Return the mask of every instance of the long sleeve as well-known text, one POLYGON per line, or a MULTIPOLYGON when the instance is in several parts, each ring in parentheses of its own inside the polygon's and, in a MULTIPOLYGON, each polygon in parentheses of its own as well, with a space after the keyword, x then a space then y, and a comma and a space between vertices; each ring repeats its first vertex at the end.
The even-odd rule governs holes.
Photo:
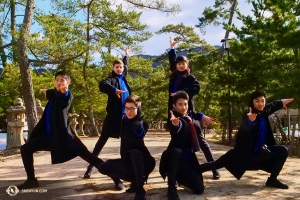
POLYGON ((73 96, 70 90, 69 90, 64 94, 60 93, 62 92, 57 92, 56 89, 46 90, 46 96, 48 100, 49 98, 49 100, 54 96, 57 100, 63 109, 64 108, 65 108, 71 104, 73 99, 73 96))
POLYGON ((190 111, 189 114, 191 117, 192 118, 198 120, 200 120, 201 121, 203 116, 205 116, 205 114, 200 112, 192 111, 190 111))
POLYGON ((129 61, 129 56, 124 56, 123 61, 124 66, 124 70, 123 73, 125 77, 126 77, 128 73, 129 61))
POLYGON ((191 97, 199 93, 200 91, 200 84, 198 80, 197 80, 195 76, 191 75, 192 78, 191 79, 189 84, 186 84, 189 86, 183 89, 189 96, 190 97, 191 97))
POLYGON ((184 125, 183 121, 185 121, 181 118, 180 118, 178 126, 177 126, 172 123, 171 122, 170 130, 170 134, 174 136, 177 135, 185 134, 184 132, 185 128, 184 130, 184 125))
POLYGON ((50 100, 53 95, 55 91, 55 89, 50 89, 46 90, 46 99, 49 100, 50 100))
POLYGON ((171 49, 168 53, 169 60, 170 70, 172 72, 176 70, 176 55, 177 57, 175 49, 171 49))
POLYGON ((279 110, 283 108, 283 104, 281 100, 277 100, 275 101, 274 101, 270 103, 269 103, 265 106, 264 110, 268 116, 279 110))
POLYGON ((111 78, 109 77, 105 79, 100 82, 99 85, 100 92, 106 93, 107 95, 111 95, 115 89, 116 87, 111 84, 111 78))

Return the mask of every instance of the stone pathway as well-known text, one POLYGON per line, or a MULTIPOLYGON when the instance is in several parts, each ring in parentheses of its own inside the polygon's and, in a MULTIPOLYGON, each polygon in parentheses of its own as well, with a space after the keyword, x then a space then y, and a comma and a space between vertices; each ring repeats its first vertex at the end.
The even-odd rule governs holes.
MULTIPOLYGON (((39 152, 34 155, 36 176, 40 182, 41 187, 36 189, 25 191, 21 191, 15 196, 9 196, 6 192, 8 186, 21 184, 26 178, 25 173, 20 155, 8 157, 0 158, 0 200, 24 199, 40 199, 44 200, 51 199, 77 199, 83 200, 87 199, 112 200, 126 200, 134 198, 134 194, 128 194, 124 191, 115 191, 111 179, 97 172, 94 173, 91 179, 84 179, 82 178, 88 164, 78 157, 68 162, 61 164, 51 165, 50 152, 39 152)), ((287 190, 283 190, 264 187, 268 174, 263 171, 248 171, 239 182, 225 169, 220 170, 221 176, 220 180, 212 180, 212 172, 206 172, 203 174, 206 188, 204 193, 200 195, 193 194, 188 188, 178 187, 181 200, 192 200, 196 199, 201 200, 250 199, 300 199, 300 158, 288 158, 283 170, 278 178, 291 187, 287 190)), ((161 154, 168 144, 170 138, 167 132, 149 132, 145 139, 145 143, 156 160, 156 169, 149 175, 148 183, 145 187, 147 191, 148 200, 160 200, 167 199, 166 195, 167 191, 167 184, 160 176, 158 172, 159 161, 161 154)), ((117 139, 109 139, 100 156, 104 160, 119 157, 119 145, 120 141, 117 139)), ((212 150, 217 159, 230 148, 210 142, 212 150)), ((98 138, 81 138, 84 144, 91 150, 92 150, 98 138)), ((201 162, 206 162, 202 153, 198 153, 198 157, 201 162)), ((129 182, 124 182, 126 188, 129 186, 129 182)))

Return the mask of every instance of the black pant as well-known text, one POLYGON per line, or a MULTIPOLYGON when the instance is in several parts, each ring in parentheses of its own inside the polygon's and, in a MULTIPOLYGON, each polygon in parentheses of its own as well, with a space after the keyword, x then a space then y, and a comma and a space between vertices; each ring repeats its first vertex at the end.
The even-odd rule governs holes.
MULTIPOLYGON (((33 163, 34 163, 33 158, 33 153, 39 151, 50 151, 51 140, 50 137, 45 135, 46 136, 42 136, 34 138, 28 141, 28 142, 21 146, 21 154, 23 162, 24 167, 27 174, 27 179, 31 179, 35 178, 34 168, 33 163)), ((91 153, 80 140, 80 139, 76 137, 73 142, 78 146, 79 155, 82 159, 86 161, 92 165, 97 167, 104 161, 99 158, 91 153)))
MULTIPOLYGON (((207 161, 207 162, 211 162, 215 160, 215 159, 212 153, 210 146, 207 141, 203 136, 202 134, 198 136, 199 144, 200 147, 204 154, 207 161)), ((172 125, 170 121, 167 122, 167 127, 170 129, 172 125)), ((169 119, 170 115, 168 118, 169 119)))
POLYGON ((270 177, 273 178, 277 178, 277 177, 282 169, 283 166, 288 156, 288 148, 282 145, 274 145, 267 148, 272 152, 269 155, 265 156, 255 155, 257 156, 252 156, 250 165, 248 169, 255 169, 256 167, 267 172, 271 173, 270 177))
POLYGON ((99 156, 100 153, 107 141, 109 137, 108 136, 100 135, 100 136, 92 152, 94 155, 99 156))
MULTIPOLYGON (((270 177, 272 178, 276 178, 279 174, 288 156, 288 148, 282 145, 274 145, 268 147, 271 152, 268 156, 257 155, 253 155, 250 159, 249 165, 247 169, 248 170, 262 170, 271 173, 270 177)), ((229 161, 228 160, 226 156, 221 156, 220 158, 215 161, 208 163, 207 163, 200 165, 200 168, 202 172, 209 171, 209 170, 222 168, 227 166, 229 161)))
POLYGON ((211 162, 215 160, 211 151, 211 149, 207 141, 203 136, 204 135, 200 135, 198 138, 199 142, 199 145, 204 154, 207 161, 207 162, 211 162))
POLYGON ((192 166, 191 162, 182 160, 182 150, 178 148, 173 148, 175 149, 169 150, 171 151, 168 156, 167 161, 167 169, 168 183, 169 187, 174 187, 177 180, 179 183, 192 190, 194 193, 199 194, 203 193, 204 189, 202 174, 203 173, 196 169, 192 166))
POLYGON ((126 181, 130 181, 132 184, 136 184, 137 188, 143 187, 145 179, 144 174, 144 166, 143 155, 141 151, 137 149, 134 149, 129 152, 130 156, 131 165, 126 163, 120 159, 114 159, 108 160, 100 165, 99 166, 98 170, 100 171, 99 172, 112 178, 117 178, 122 179, 126 181))

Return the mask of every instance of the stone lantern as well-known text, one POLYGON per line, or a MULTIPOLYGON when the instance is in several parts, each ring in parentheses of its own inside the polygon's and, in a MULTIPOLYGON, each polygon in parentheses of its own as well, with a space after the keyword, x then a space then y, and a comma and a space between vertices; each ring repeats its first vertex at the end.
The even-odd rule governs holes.
POLYGON ((91 123, 88 117, 86 115, 85 119, 85 123, 84 132, 85 135, 90 136, 91 135, 90 130, 91 123))
POLYGON ((81 111, 78 119, 79 128, 78 133, 79 136, 85 136, 84 132, 83 127, 85 123, 85 119, 87 116, 82 112, 84 111, 81 111))
POLYGON ((76 125, 78 124, 77 119, 79 116, 79 115, 75 113, 75 111, 73 111, 73 112, 68 114, 68 117, 70 121, 70 126, 71 128, 78 137, 78 134, 76 130, 76 125))
POLYGON ((11 106, 8 110, 7 108, 8 115, 8 119, 7 140, 7 145, 5 150, 4 151, 4 156, 6 156, 20 153, 20 146, 24 144, 23 131, 24 127, 28 124, 25 121, 25 106, 23 106, 23 103, 21 98, 17 98, 14 106, 11 106))
POLYGON ((38 122, 40 120, 42 116, 44 111, 44 107, 41 106, 41 101, 40 100, 36 100, 36 106, 37 112, 38 122))

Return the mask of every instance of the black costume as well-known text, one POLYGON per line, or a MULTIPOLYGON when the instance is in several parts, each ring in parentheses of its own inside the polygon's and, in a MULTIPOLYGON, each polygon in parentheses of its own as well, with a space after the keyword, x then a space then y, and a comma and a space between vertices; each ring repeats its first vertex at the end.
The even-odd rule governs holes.
MULTIPOLYGON (((101 134, 92 152, 94 155, 98 156, 106 143, 109 137, 115 138, 119 138, 121 121, 123 115, 122 110, 124 107, 122 100, 123 99, 118 97, 115 93, 115 89, 121 90, 122 86, 118 75, 112 70, 112 75, 99 83, 99 87, 100 91, 108 95, 106 110, 107 114, 104 121, 101 134)), ((128 91, 128 95, 132 94, 131 93, 130 87, 128 84, 125 76, 126 76, 128 68, 128 56, 125 56, 123 59, 124 66, 123 77, 124 82, 128 91)), ((85 178, 89 178, 94 169, 92 166, 88 166, 88 168, 84 176, 85 178)))
POLYGON ((28 180, 36 180, 35 178, 33 162, 33 153, 42 150, 47 151, 51 151, 51 156, 52 164, 56 164, 65 162, 79 156, 86 161, 92 165, 98 167, 99 164, 103 162, 103 161, 94 155, 89 152, 88 150, 78 137, 73 133, 69 123, 68 116, 68 111, 70 107, 73 97, 69 90, 67 96, 66 95, 56 91, 56 89, 51 89, 46 91, 46 98, 49 100, 46 106, 42 117, 36 126, 33 130, 28 140, 25 144, 21 146, 21 154, 25 170, 26 171, 28 180))
POLYGON ((133 118, 134 119, 129 119, 125 116, 123 117, 121 125, 121 134, 120 132, 121 140, 120 152, 121 158, 119 159, 113 159, 106 161, 99 166, 99 172, 113 178, 117 178, 132 182, 131 183, 131 192, 140 192, 140 190, 143 190, 143 186, 149 175, 153 170, 155 166, 155 159, 151 155, 144 143, 143 139, 148 129, 148 124, 143 121, 143 117, 141 114, 140 108, 138 108, 138 115, 133 118))
POLYGON ((237 133, 236 142, 234 149, 229 150, 228 152, 215 161, 210 163, 206 163, 201 165, 201 170, 204 172, 212 169, 216 169, 224 167, 234 176, 238 179, 242 177, 246 170, 263 170, 267 172, 271 173, 270 179, 277 180, 276 178, 279 174, 288 156, 288 150, 285 146, 277 145, 272 132, 268 117, 270 115, 283 107, 282 101, 278 100, 267 104, 261 112, 258 111, 251 105, 253 111, 258 114, 255 121, 252 126, 247 115, 243 116, 243 121, 237 133), (259 139, 259 134, 261 126, 260 120, 262 117, 265 123, 264 144, 267 145, 268 151, 260 146, 260 151, 256 152, 255 151, 256 146, 259 139))
MULTIPOLYGON (((168 54, 169 56, 169 61, 171 74, 169 82, 169 94, 173 93, 177 91, 183 90, 184 91, 188 94, 189 98, 188 105, 188 112, 195 112, 194 103, 194 95, 197 95, 200 91, 200 84, 199 82, 194 75, 190 74, 189 69, 188 67, 185 71, 178 71, 176 68, 177 63, 176 62, 176 57, 177 57, 175 49, 171 49, 168 54)), ((207 161, 207 162, 211 162, 215 160, 208 143, 205 139, 200 128, 200 131, 198 131, 199 135, 199 144, 204 154, 207 161)), ((170 120, 170 113, 169 111, 173 109, 173 107, 172 96, 169 95, 168 104, 168 116, 167 125, 169 129, 171 125, 169 118, 170 120)), ((217 170, 213 170, 214 178, 217 179, 221 176, 217 170)), ((203 117, 198 117, 199 121, 203 117)))
POLYGON ((192 137, 190 129, 190 120, 191 120, 197 132, 200 128, 199 121, 192 118, 195 116, 191 116, 191 119, 182 116, 173 109, 173 113, 175 117, 180 117, 180 127, 178 128, 172 125, 170 130, 171 136, 171 140, 167 148, 163 153, 161 159, 159 171, 164 180, 168 175, 168 181, 169 189, 168 193, 172 193, 172 190, 176 190, 175 187, 176 181, 181 184, 191 189, 194 193, 199 194, 203 193, 204 189, 202 173, 199 169, 199 163, 196 156, 194 151, 192 149, 192 137))
MULTIPOLYGON (((169 92, 168 107, 168 111, 172 110, 173 108, 172 103, 173 105, 172 98, 169 94, 174 93, 177 91, 183 90, 187 93, 189 97, 188 106, 189 111, 195 111, 194 106, 194 95, 198 94, 200 91, 200 84, 199 82, 194 75, 190 74, 189 69, 188 67, 185 71, 178 71, 176 67, 177 63, 176 62, 176 53, 175 49, 171 49, 168 54, 169 58, 170 70, 172 74, 170 75, 169 84, 169 92)), ((170 115, 169 117, 168 115, 168 120, 170 117, 170 115)), ((168 113, 169 116, 169 112, 168 113)))

